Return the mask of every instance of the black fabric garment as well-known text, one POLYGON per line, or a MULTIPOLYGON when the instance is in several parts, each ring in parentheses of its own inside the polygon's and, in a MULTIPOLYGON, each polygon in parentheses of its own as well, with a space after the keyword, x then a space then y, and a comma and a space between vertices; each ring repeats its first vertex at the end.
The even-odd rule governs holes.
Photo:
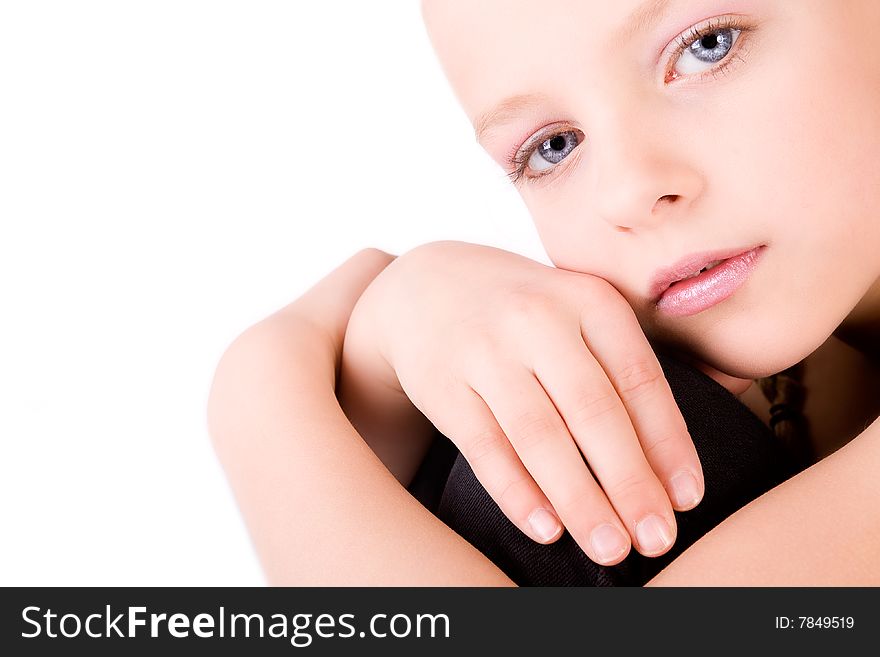
POLYGON ((478 549, 520 586, 632 586, 644 584, 699 538, 735 511, 796 473, 793 461, 781 448, 770 430, 730 392, 697 369, 658 352, 657 356, 685 421, 701 461, 706 486, 703 501, 693 510, 675 513, 678 530, 674 547, 662 557, 644 557, 632 549, 626 559, 616 566, 598 566, 586 556, 567 531, 554 544, 544 545, 534 542, 507 519, 479 482, 467 462, 448 438, 439 433, 409 489, 435 515, 478 549))

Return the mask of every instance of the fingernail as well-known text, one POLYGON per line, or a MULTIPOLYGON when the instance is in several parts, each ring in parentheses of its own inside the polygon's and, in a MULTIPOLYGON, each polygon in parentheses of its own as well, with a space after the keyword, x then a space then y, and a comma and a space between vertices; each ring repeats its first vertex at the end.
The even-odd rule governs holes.
POLYGON ((688 470, 682 470, 672 476, 669 483, 671 496, 678 510, 688 510, 694 507, 699 503, 701 496, 699 485, 694 475, 688 470))
POLYGON ((652 514, 647 516, 636 524, 636 537, 642 552, 649 555, 661 552, 671 545, 672 541, 672 533, 667 522, 656 515, 652 514))
POLYGON ((600 563, 604 564, 612 562, 619 558, 628 548, 628 541, 618 529, 613 525, 606 523, 595 527, 591 534, 590 541, 595 554, 600 563))
POLYGON ((535 534, 543 541, 548 541, 554 538, 559 532, 561 528, 561 524, 552 513, 543 508, 537 508, 529 515, 528 520, 535 534))

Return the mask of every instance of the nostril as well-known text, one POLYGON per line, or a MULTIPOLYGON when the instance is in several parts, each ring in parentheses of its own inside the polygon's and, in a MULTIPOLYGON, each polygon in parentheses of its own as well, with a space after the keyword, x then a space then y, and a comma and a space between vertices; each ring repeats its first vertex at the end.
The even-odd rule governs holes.
POLYGON ((652 212, 656 211, 664 202, 668 203, 672 203, 676 201, 679 195, 663 195, 656 202, 652 212))

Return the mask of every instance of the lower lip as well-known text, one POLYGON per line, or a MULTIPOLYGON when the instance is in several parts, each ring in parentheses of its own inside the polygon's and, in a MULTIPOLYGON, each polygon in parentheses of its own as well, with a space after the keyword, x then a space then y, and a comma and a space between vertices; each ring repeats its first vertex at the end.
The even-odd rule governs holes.
POLYGON ((740 286, 744 284, 755 267, 760 256, 766 247, 762 245, 740 255, 729 258, 721 264, 695 277, 676 282, 665 291, 656 304, 658 309, 669 316, 690 316, 710 308, 731 296, 740 286))

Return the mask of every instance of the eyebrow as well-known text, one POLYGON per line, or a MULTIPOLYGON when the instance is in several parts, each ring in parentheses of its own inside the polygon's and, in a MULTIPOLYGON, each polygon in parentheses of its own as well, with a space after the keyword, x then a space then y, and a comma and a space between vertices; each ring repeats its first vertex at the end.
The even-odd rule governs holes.
MULTIPOLYGON (((526 111, 549 101, 549 95, 538 93, 525 93, 507 97, 491 109, 477 117, 474 123, 475 135, 478 142, 482 142, 484 138, 488 133, 504 124, 511 122, 526 111)), ((611 43, 619 43, 631 40, 635 34, 648 29, 657 23, 667 12, 673 0, 648 0, 631 13, 623 23, 623 27, 616 32, 611 38, 611 43)))

